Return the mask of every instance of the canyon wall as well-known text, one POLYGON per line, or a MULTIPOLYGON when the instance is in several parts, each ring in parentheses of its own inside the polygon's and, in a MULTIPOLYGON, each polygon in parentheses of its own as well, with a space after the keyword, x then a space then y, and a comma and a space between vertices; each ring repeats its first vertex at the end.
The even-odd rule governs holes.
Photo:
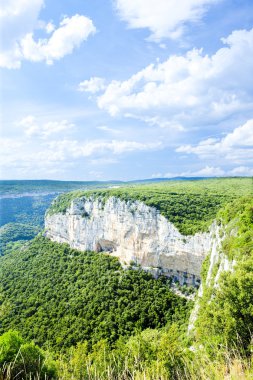
POLYGON ((93 196, 74 199, 65 213, 47 214, 45 222, 46 236, 56 242, 67 243, 72 247, 80 250, 101 251, 107 252, 114 256, 118 257, 122 265, 128 265, 132 263, 152 272, 155 276, 162 273, 176 281, 190 285, 199 285, 201 265, 205 257, 214 245, 215 226, 213 225, 208 233, 198 233, 193 236, 183 236, 175 226, 171 223, 156 209, 138 201, 124 201, 115 197, 111 197, 106 200, 102 198, 93 196))

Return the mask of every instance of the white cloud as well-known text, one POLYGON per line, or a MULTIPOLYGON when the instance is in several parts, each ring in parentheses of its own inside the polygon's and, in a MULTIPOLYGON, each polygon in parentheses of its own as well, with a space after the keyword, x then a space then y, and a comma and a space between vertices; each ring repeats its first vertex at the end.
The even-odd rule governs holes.
POLYGON ((184 176, 201 176, 206 177, 219 176, 223 176, 225 173, 225 171, 219 167, 205 166, 205 167, 201 169, 194 172, 186 172, 185 171, 184 176))
POLYGON ((160 173, 156 173, 151 176, 153 178, 163 178, 186 177, 214 177, 237 176, 253 176, 253 168, 252 168, 245 166, 235 167, 231 169, 227 169, 219 167, 209 166, 208 165, 204 167, 194 171, 189 170, 187 171, 178 172, 174 173, 172 172, 168 172, 164 174, 160 173))
POLYGON ((115 164, 119 162, 118 159, 114 158, 106 158, 102 157, 104 158, 98 158, 92 159, 88 162, 91 164, 97 166, 97 165, 99 166, 103 166, 108 165, 115 164))
POLYGON ((0 22, 2 35, 0 49, 0 66, 11 69, 20 67, 23 60, 36 61, 46 61, 49 65, 55 60, 57 60, 70 53, 91 35, 96 30, 91 20, 84 16, 78 14, 72 17, 66 17, 62 20, 58 29, 56 29, 52 22, 46 23, 37 19, 44 4, 44 0, 6 0, 0 10, 0 22), (41 24, 49 37, 35 40, 33 33, 41 24))
POLYGON ((74 157, 72 158, 84 157, 99 156, 108 154, 119 155, 125 153, 137 151, 147 151, 161 149, 163 145, 159 142, 151 143, 143 143, 134 141, 120 140, 105 141, 101 140, 94 140, 82 142, 75 140, 64 140, 60 141, 52 141, 48 142, 49 149, 60 154, 63 152, 67 155, 74 157))
POLYGON ((78 90, 82 92, 89 92, 93 94, 105 89, 105 81, 103 78, 97 77, 93 77, 88 80, 85 80, 79 83, 78 90))
POLYGON ((190 145, 183 145, 175 150, 179 153, 194 154, 201 158, 206 159, 210 159, 219 158, 227 160, 236 163, 253 162, 253 119, 246 121, 245 124, 236 128, 230 133, 229 133, 224 137, 219 139, 215 138, 211 138, 200 141, 196 146, 190 145))
POLYGON ((155 151, 163 149, 163 144, 158 141, 141 141, 118 139, 102 139, 84 140, 73 137, 73 132, 77 132, 75 125, 65 120, 55 121, 49 121, 43 118, 39 118, 32 115, 28 115, 15 123, 17 133, 17 137, 9 138, 0 138, 0 161, 3 169, 1 174, 3 178, 10 178, 11 173, 15 173, 15 177, 40 178, 56 173, 73 172, 72 167, 84 167, 87 172, 94 167, 104 166, 117 163, 123 156, 135 152, 142 152, 155 151))
MULTIPOLYGON (((208 165, 204 167, 194 171, 188 170, 189 171, 178 172, 176 173, 168 172, 163 175, 160 172, 159 175, 162 178, 185 177, 209 177, 224 176, 226 172, 222 168, 218 167, 208 166, 208 165)), ((155 175, 153 175, 153 178, 155 178, 155 175)))
POLYGON ((21 48, 24 59, 37 62, 45 60, 47 64, 52 64, 54 60, 58 60, 70 53, 84 41, 88 38, 89 35, 94 33, 96 29, 90 19, 84 16, 78 14, 72 17, 65 17, 61 22, 59 28, 55 30, 49 39, 40 39, 36 42, 33 37, 32 33, 27 34, 21 41, 21 48))
POLYGON ((253 168, 251 167, 241 166, 239 167, 235 167, 234 169, 230 170, 229 174, 233 176, 253 176, 253 168))
MULTIPOLYGON (((175 131, 182 132, 186 130, 181 124, 175 121, 172 121, 158 116, 150 117, 142 116, 144 117, 140 117, 136 118, 139 119, 152 126, 158 126, 161 128, 169 129, 170 130, 175 131)), ((125 116, 135 118, 135 116, 130 114, 126 114, 125 116)))
POLYGON ((216 124, 225 119, 234 118, 236 114, 252 113, 253 105, 253 78, 252 74, 253 66, 253 29, 249 31, 243 30, 235 31, 222 41, 228 46, 223 47, 212 55, 204 55, 202 50, 193 49, 184 55, 174 55, 162 63, 151 64, 125 81, 119 81, 113 80, 97 98, 98 107, 107 110, 111 116, 120 115, 147 120, 147 122, 166 121, 172 125, 180 126, 183 128, 201 126, 212 123, 216 124))
POLYGON ((37 136, 41 138, 45 139, 49 137, 54 134, 63 133, 61 132, 66 131, 68 132, 72 130, 74 126, 74 124, 73 123, 69 123, 67 120, 55 121, 39 122, 34 116, 30 115, 24 118, 16 124, 23 128, 25 135, 29 137, 37 136))
MULTIPOLYGON (((81 164, 82 166, 91 167, 95 165, 100 166, 117 163, 117 159, 120 155, 134 152, 153 151, 161 149, 162 143, 142 142, 122 140, 96 140, 80 141, 72 139, 42 140, 31 140, 24 137, 13 139, 0 139, 1 150, 0 153, 0 159, 2 166, 2 178, 9 178, 10 173, 15 172, 17 176, 33 176, 37 178, 56 173, 64 173, 64 171, 81 164)), ((29 120, 28 117, 24 124, 28 124, 29 120)), ((34 120, 30 118, 31 123, 34 120)))
POLYGON ((43 0, 8 0, 1 2, 0 15, 0 21, 2 37, 0 40, 0 67, 15 68, 20 67, 22 55, 19 44, 20 40, 28 33, 29 33, 35 28, 39 14, 44 4, 43 0))
POLYGON ((51 34, 55 29, 55 25, 51 22, 50 22, 45 25, 45 29, 48 34, 51 34))
POLYGON ((23 145, 22 141, 20 141, 16 139, 6 138, 0 137, 0 144, 1 148, 0 153, 1 169, 3 169, 6 165, 7 167, 15 165, 16 161, 16 156, 19 152, 23 145))
POLYGON ((174 39, 179 37, 183 32, 186 24, 190 22, 196 22, 201 19, 210 5, 217 3, 218 0, 137 0, 115 0, 114 3, 121 19, 127 22, 130 28, 148 28, 151 32, 150 40, 160 41, 163 38, 170 38, 174 39))
POLYGON ((98 126, 97 129, 103 131, 103 132, 107 132, 113 134, 121 134, 122 131, 119 129, 111 128, 105 125, 101 125, 103 126, 98 126))

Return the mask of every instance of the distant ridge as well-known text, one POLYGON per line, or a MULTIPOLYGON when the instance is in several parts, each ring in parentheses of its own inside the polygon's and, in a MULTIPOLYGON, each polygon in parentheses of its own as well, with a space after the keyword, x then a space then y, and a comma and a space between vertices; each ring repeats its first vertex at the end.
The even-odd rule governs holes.
MULTIPOLYGON (((0 197, 19 194, 30 196, 37 194, 43 195, 74 191, 75 190, 87 190, 103 188, 110 188, 116 186, 120 186, 136 185, 179 181, 196 181, 216 179, 221 177, 192 177, 177 176, 170 178, 156 178, 138 179, 126 181, 117 180, 99 181, 77 181, 38 179, 40 180, 0 180, 0 197)), ((242 177, 222 177, 223 178, 244 178, 242 177)))
POLYGON ((151 182, 162 182, 166 181, 183 180, 181 181, 188 180, 199 180, 215 178, 217 177, 188 177, 176 176, 178 177, 162 178, 152 178, 148 179, 136 180, 126 181, 126 183, 132 182, 131 183, 151 182))

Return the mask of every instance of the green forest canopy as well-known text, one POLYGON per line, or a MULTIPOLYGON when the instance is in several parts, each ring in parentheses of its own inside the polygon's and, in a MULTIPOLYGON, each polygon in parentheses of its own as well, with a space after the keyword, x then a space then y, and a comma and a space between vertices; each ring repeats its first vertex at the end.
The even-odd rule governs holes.
POLYGON ((71 249, 67 246, 54 243, 40 237, 31 242, 29 248, 20 252, 18 256, 14 253, 0 259, 3 266, 1 277, 3 283, 0 312, 3 317, 2 331, 11 328, 19 328, 26 339, 34 339, 41 345, 57 352, 52 362, 51 355, 32 343, 26 342, 16 332, 8 332, 0 337, 0 379, 6 364, 13 377, 18 379, 44 379, 45 372, 48 379, 98 379, 105 380, 109 378, 122 379, 137 379, 192 380, 222 379, 227 377, 251 379, 253 374, 251 361, 253 318, 252 308, 253 264, 253 198, 248 196, 235 200, 219 212, 218 219, 226 230, 226 237, 223 242, 223 248, 230 260, 237 259, 233 271, 223 273, 219 280, 219 286, 214 286, 215 270, 210 285, 206 286, 203 278, 204 292, 200 305, 194 336, 190 340, 183 327, 189 314, 190 303, 171 295, 165 280, 155 280, 142 271, 122 271, 116 259, 105 255, 81 252, 71 249), (42 377, 36 377, 39 369, 42 377), (89 325, 91 335, 86 333, 89 325), (156 328, 146 329, 148 325, 156 328))
MULTIPOLYGON (((252 378, 250 363, 253 324, 252 299, 253 275, 253 199, 250 179, 212 180, 209 184, 208 194, 224 196, 224 206, 218 211, 217 220, 225 227, 226 237, 223 242, 223 250, 230 260, 236 260, 233 271, 224 273, 220 276, 218 288, 212 281, 209 287, 204 287, 204 294, 200 302, 200 307, 193 340, 189 340, 180 330, 187 322, 192 303, 178 297, 170 291, 168 280, 161 278, 156 280, 142 270, 123 270, 116 259, 103 254, 76 251, 65 244, 61 245, 39 236, 22 248, 0 258, 0 316, 0 334, 12 329, 21 331, 25 342, 15 333, 6 333, 0 337, 0 349, 7 348, 0 364, 0 379, 6 365, 12 366, 13 376, 25 370, 36 374, 41 361, 49 378, 70 379, 99 378, 108 380, 108 373, 119 379, 136 377, 151 379, 155 378, 174 379, 223 379, 237 366, 239 372, 234 372, 234 379, 244 372, 246 380, 252 378), (46 353, 28 340, 56 352, 66 353, 55 362, 48 361, 46 353), (16 356, 20 349, 22 357, 16 356), (195 344, 194 351, 189 347, 195 344), (179 330, 174 322, 181 326, 179 330), (9 361, 15 361, 15 367, 9 361), (230 198, 233 202, 228 204, 230 198)), ((194 194, 195 180, 185 194, 194 194)), ((203 183, 200 190, 195 188, 196 194, 203 194, 203 183)), ((103 192, 104 199, 112 193, 103 192)), ((163 186, 152 185, 153 189, 163 186)), ((174 191, 180 196, 185 193, 174 191)), ((123 199, 129 195, 123 192, 123 199)))
POLYGON ((164 278, 156 279, 142 270, 123 270, 117 259, 104 254, 89 252, 82 252, 72 249, 66 244, 55 243, 43 237, 37 237, 24 249, 2 257, 0 273, 1 293, 1 312, 0 333, 13 329, 21 331, 25 338, 32 339, 38 344, 42 345, 47 343, 56 348, 69 347, 80 341, 86 340, 93 343, 101 339, 105 339, 112 344, 121 336, 130 336, 134 331, 149 328, 159 328, 175 320, 185 320, 191 303, 173 293, 169 287, 169 280, 164 278))

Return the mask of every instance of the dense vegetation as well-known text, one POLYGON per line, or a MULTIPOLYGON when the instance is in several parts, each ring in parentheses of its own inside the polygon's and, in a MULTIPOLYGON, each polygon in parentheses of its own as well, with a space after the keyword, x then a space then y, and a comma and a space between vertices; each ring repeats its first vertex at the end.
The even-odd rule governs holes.
POLYGON ((10 223, 16 223, 27 224, 35 226, 44 226, 44 216, 47 209, 54 198, 55 198, 56 194, 49 194, 51 195, 39 196, 27 196, 7 198, 0 198, 0 207, 1 211, 0 218, 0 226, 10 223))
POLYGON ((234 380, 240 379, 249 380, 253 379, 252 349, 253 309, 253 200, 253 195, 237 199, 220 210, 217 217, 223 235, 222 250, 228 259, 233 263, 232 270, 221 273, 219 279, 215 280, 219 264, 214 266, 210 284, 205 283, 206 272, 210 262, 209 255, 203 268, 203 295, 199 302, 198 315, 193 335, 189 336, 174 324, 167 328, 146 330, 129 338, 125 341, 118 341, 112 350, 105 341, 100 341, 89 350, 85 342, 79 344, 68 352, 66 356, 57 362, 58 373, 59 379, 132 379, 154 380, 158 379, 171 380, 221 380, 225 379, 234 380))
POLYGON ((47 343, 57 349, 69 347, 83 340, 94 342, 105 339, 112 345, 120 336, 128 336, 137 330, 161 327, 176 320, 185 320, 190 304, 170 291, 168 280, 164 278, 156 280, 149 274, 141 270, 123 270, 117 259, 106 255, 89 252, 82 252, 72 249, 68 246, 54 243, 42 237, 38 237, 34 240, 24 249, 5 256, 1 258, 0 280, 1 284, 1 312, 0 333, 12 328, 21 331, 26 338, 33 339, 36 343, 41 345, 47 343))
POLYGON ((210 357, 203 346, 200 350, 191 350, 177 326, 173 324, 168 328, 157 330, 148 329, 126 339, 118 340, 113 350, 104 339, 89 348, 87 342, 79 342, 75 347, 71 347, 64 355, 52 356, 49 351, 44 351, 31 342, 25 342, 17 332, 10 331, 0 336, 0 380, 6 380, 44 380, 48 379, 69 380, 126 380, 130 379, 147 380, 219 380, 224 379, 235 380, 239 379, 251 380, 253 373, 250 360, 241 357, 236 349, 231 353, 221 348, 217 357, 210 357))
POLYGON ((16 242, 24 242, 33 239, 44 226, 44 216, 47 209, 54 198, 55 198, 56 194, 49 194, 45 195, 10 197, 6 197, 0 198, 0 256, 12 251, 13 246, 15 247, 19 244, 16 242))
POLYGON ((115 196, 127 201, 131 201, 140 200, 149 206, 157 208, 167 219, 174 223, 183 234, 193 234, 198 231, 206 230, 214 219, 219 209, 232 200, 243 195, 248 195, 252 193, 252 178, 228 178, 226 179, 211 179, 199 181, 173 181, 144 185, 138 185, 106 190, 98 190, 85 192, 81 191, 60 195, 53 203, 49 211, 49 214, 60 212, 64 213, 69 206, 72 200, 78 197, 85 197, 90 196, 101 197, 105 200, 111 196, 115 196))
POLYGON ((221 346, 215 355, 208 352, 204 346, 198 347, 189 347, 189 344, 178 328, 177 324, 173 324, 169 327, 161 329, 148 329, 126 339, 118 340, 112 349, 106 340, 101 340, 90 348, 88 342, 79 342, 76 346, 72 347, 64 354, 52 356, 48 351, 43 351, 37 346, 30 342, 23 344, 19 333, 11 331, 0 337, 0 349, 3 353, 0 358, 0 380, 11 380, 41 380, 51 379, 64 380, 130 380, 134 379, 141 380, 235 380, 252 380, 253 370, 250 357, 243 357, 237 348, 230 352, 221 346))
POLYGON ((0 337, 0 379, 12 380, 13 379, 19 380, 20 379, 52 379, 56 377, 56 368, 54 362, 49 355, 32 342, 26 342, 18 332, 9 330, 0 337))
MULTIPOLYGON (((65 356, 60 358, 56 363, 59 380, 70 380, 75 379, 86 380, 130 380, 134 379, 141 380, 225 380, 252 380, 253 376, 253 369, 250 357, 242 356, 236 348, 232 351, 228 351, 225 347, 220 347, 211 356, 205 346, 189 346, 189 344, 175 324, 166 329, 156 330, 147 329, 125 341, 118 341, 113 351, 105 341, 100 341, 89 350, 86 342, 81 343, 69 350, 65 356)), ((241 344, 237 340, 236 344, 241 344)))
MULTIPOLYGON (((68 380, 143 380, 235 380, 240 379, 249 380, 253 379, 252 355, 253 307, 253 203, 251 179, 224 179, 185 182, 183 187, 177 182, 129 187, 95 192, 95 196, 101 196, 105 199, 112 194, 128 200, 140 199, 150 204, 156 200, 161 211, 162 193, 166 202, 172 197, 175 202, 167 208, 172 215, 173 208, 182 207, 183 213, 178 226, 184 226, 189 233, 190 217, 186 205, 193 210, 192 216, 202 215, 200 224, 193 218, 194 230, 205 227, 214 213, 221 228, 222 250, 233 266, 233 270, 224 272, 215 280, 220 263, 214 265, 210 282, 206 285, 205 280, 210 261, 210 256, 205 260, 202 271, 203 296, 199 300, 198 316, 192 335, 187 335, 186 326, 192 303, 171 293, 169 281, 163 278, 156 280, 143 271, 134 269, 122 270, 116 258, 101 254, 78 251, 39 236, 19 249, 19 239, 9 254, 0 258, 0 334, 0 380, 24 379, 29 380, 49 379, 68 380), (197 212, 204 204, 204 196, 213 201, 208 218, 197 212), (9 329, 21 331, 23 338, 16 332, 9 329), (219 200, 214 206, 214 199, 219 200)), ((71 193, 59 199, 53 206, 53 210, 63 212, 76 193, 71 193)), ((80 191, 79 196, 85 195, 80 191)))
POLYGON ((200 301, 200 308, 196 331, 197 339, 203 342, 209 342, 210 345, 225 345, 231 349, 235 346, 235 342, 239 339, 241 348, 243 352, 252 352, 253 312, 253 197, 245 197, 231 203, 219 213, 220 222, 225 226, 225 237, 222 244, 222 250, 226 255, 230 261, 234 260, 233 270, 224 271, 221 275, 215 287, 214 285, 215 277, 217 273, 218 266, 214 267, 210 284, 207 286, 203 280, 204 294, 200 301))
POLYGON ((11 196, 17 195, 36 194, 46 194, 67 192, 73 190, 94 188, 105 187, 110 186, 114 184, 121 183, 117 181, 106 182, 98 181, 65 181, 43 180, 0 180, 0 195, 11 196))
POLYGON ((9 252, 13 249, 14 244, 12 243, 16 243, 15 244, 30 240, 32 239, 39 233, 40 229, 39 227, 27 224, 15 223, 8 223, 1 227, 0 228, 0 256, 5 254, 9 252))

